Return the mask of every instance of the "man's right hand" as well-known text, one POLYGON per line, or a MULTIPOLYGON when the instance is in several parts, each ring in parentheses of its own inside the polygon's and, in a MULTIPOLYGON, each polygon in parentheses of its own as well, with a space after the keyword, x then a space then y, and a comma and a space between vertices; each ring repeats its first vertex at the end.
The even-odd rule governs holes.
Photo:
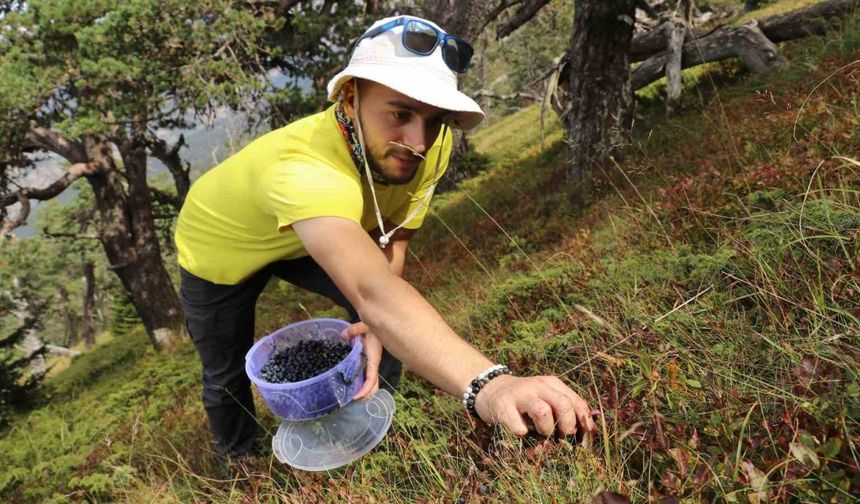
POLYGON ((476 396, 475 403, 476 411, 481 418, 489 423, 498 424, 520 437, 528 433, 528 428, 523 417, 525 415, 531 419, 538 433, 544 436, 551 436, 557 428, 560 435, 574 435, 580 431, 591 432, 596 430, 588 404, 576 393, 555 376, 516 377, 508 375, 501 375, 487 383, 476 396))

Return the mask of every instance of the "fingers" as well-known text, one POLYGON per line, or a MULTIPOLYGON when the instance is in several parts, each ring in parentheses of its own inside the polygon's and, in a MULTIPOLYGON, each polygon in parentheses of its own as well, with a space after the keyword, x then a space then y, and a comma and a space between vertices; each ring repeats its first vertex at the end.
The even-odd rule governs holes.
POLYGON ((531 418, 538 433, 543 436, 551 436, 555 429, 555 422, 552 407, 546 401, 539 397, 537 397, 524 404, 525 408, 523 412, 531 418))
MULTIPOLYGON (((578 429, 578 419, 575 408, 575 402, 567 395, 550 386, 540 392, 540 397, 551 407, 555 425, 561 435, 567 436, 576 434, 578 429)), ((551 430, 548 434, 540 433, 547 435, 553 434, 551 430)))
POLYGON ((342 340, 347 341, 352 338, 356 336, 364 334, 369 332, 369 328, 366 324, 362 322, 357 322, 359 323, 352 324, 342 331, 341 336, 340 334, 342 340))
POLYGON ((367 397, 371 396, 376 393, 379 389, 379 384, 378 379, 373 380, 365 379, 365 380, 362 386, 356 393, 353 397, 354 400, 358 400, 367 397))
POLYGON ((353 397, 353 399, 360 399, 373 394, 379 389, 379 380, 378 371, 381 360, 382 346, 375 337, 369 334, 362 337, 362 341, 367 360, 365 370, 365 380, 362 386, 353 397))
POLYGON ((591 416, 591 412, 590 408, 584 399, 583 399, 556 376, 543 376, 538 378, 558 392, 562 393, 569 398, 577 422, 579 426, 590 432, 596 430, 596 426, 591 416))
POLYGON ((525 436, 528 432, 528 428, 523 419, 520 413, 514 404, 504 401, 491 406, 492 422, 499 424, 513 434, 519 436, 525 436))
POLYGON ((588 432, 592 432, 596 431, 597 427, 593 420, 590 407, 588 405, 581 397, 578 401, 574 401, 574 407, 579 424, 584 426, 588 432))
POLYGON ((538 434, 549 437, 557 430, 560 435, 567 436, 573 435, 582 436, 589 432, 596 430, 588 405, 582 398, 556 377, 546 376, 524 378, 503 375, 490 381, 475 398, 475 407, 481 417, 490 422, 499 424, 515 435, 523 436, 529 432, 524 417, 530 418, 538 434))

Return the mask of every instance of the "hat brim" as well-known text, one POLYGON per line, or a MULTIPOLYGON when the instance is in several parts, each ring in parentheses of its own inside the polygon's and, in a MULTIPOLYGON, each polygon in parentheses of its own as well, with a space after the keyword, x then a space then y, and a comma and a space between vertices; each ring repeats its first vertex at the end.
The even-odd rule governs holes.
POLYGON ((352 64, 332 78, 327 87, 329 101, 336 101, 344 84, 351 78, 360 78, 376 82, 418 101, 453 112, 447 122, 451 128, 467 130, 477 126, 485 116, 479 105, 469 96, 450 86, 443 83, 433 85, 439 79, 431 72, 422 72, 414 67, 405 68, 401 66, 376 63, 372 64, 352 64))

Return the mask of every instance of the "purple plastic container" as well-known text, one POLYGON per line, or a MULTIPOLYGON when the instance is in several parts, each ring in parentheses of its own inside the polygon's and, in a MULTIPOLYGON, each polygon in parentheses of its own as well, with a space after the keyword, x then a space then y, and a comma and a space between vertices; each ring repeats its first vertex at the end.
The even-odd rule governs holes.
POLYGON ((274 352, 291 346, 302 340, 340 340, 340 333, 351 324, 341 320, 320 318, 295 323, 275 331, 256 342, 246 355, 246 372, 252 382, 256 385, 265 401, 274 414, 285 420, 307 420, 323 416, 349 403, 364 381, 364 359, 361 338, 355 338, 351 340, 352 349, 346 358, 330 369, 314 377, 297 382, 279 384, 267 382, 260 377, 260 370, 274 352))

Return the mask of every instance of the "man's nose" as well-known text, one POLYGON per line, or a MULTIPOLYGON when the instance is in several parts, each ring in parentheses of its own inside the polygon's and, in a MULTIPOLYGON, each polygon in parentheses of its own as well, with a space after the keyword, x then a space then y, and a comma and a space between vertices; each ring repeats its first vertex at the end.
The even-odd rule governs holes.
POLYGON ((420 154, 424 155, 426 152, 428 141, 427 137, 429 130, 426 121, 420 119, 411 122, 407 127, 404 133, 404 143, 420 154))

